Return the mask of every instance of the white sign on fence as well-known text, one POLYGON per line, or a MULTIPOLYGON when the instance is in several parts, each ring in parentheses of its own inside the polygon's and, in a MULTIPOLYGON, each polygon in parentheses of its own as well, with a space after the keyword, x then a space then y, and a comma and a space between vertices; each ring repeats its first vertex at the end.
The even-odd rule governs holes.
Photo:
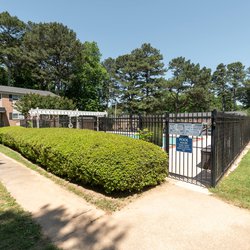
POLYGON ((169 123, 169 134, 174 134, 190 136, 200 136, 202 132, 203 126, 202 124, 198 123, 169 123))

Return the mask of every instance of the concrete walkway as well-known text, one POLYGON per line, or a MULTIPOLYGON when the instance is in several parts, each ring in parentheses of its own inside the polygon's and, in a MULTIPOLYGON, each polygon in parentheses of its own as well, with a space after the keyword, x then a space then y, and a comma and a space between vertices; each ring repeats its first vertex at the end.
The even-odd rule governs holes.
POLYGON ((185 187, 178 185, 173 181, 151 190, 134 202, 129 204, 126 208, 111 215, 110 216, 90 205, 80 198, 60 187, 48 179, 27 168, 0 153, 0 180, 6 187, 11 194, 24 209, 31 212, 36 220, 41 224, 45 234, 51 238, 53 242, 63 249, 104 250, 112 249, 127 250, 140 250, 209 249, 233 249, 250 250, 250 212, 225 203, 207 194, 205 189, 192 190, 190 184, 185 187))

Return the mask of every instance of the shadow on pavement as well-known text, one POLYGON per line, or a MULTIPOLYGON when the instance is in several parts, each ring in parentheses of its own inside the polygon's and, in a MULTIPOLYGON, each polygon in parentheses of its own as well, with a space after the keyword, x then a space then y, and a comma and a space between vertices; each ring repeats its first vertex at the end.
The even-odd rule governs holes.
POLYGON ((103 250, 113 250, 117 249, 118 244, 124 237, 128 228, 124 225, 116 225, 108 215, 98 216, 91 210, 84 211, 74 215, 69 215, 63 207, 54 208, 50 208, 50 206, 46 205, 41 210, 38 215, 34 216, 35 220, 42 226, 44 234, 50 238, 55 244, 64 249, 80 249, 89 250, 87 249, 96 250, 94 249, 103 250))

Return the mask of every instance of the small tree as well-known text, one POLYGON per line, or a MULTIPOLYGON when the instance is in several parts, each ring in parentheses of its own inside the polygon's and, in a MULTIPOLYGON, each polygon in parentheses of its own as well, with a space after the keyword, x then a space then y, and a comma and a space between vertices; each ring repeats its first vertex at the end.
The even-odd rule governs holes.
POLYGON ((28 114, 29 110, 33 108, 33 109, 38 107, 42 109, 53 109, 72 110, 76 108, 76 107, 72 100, 63 97, 55 96, 44 96, 37 94, 26 94, 19 100, 15 103, 15 108, 26 117, 28 117, 28 114))

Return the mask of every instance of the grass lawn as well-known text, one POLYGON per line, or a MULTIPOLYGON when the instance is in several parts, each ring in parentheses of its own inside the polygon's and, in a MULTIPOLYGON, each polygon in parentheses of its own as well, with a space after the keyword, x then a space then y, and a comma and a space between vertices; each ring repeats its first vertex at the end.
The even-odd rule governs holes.
POLYGON ((40 226, 33 221, 30 214, 22 210, 21 208, 10 195, 0 182, 0 249, 13 250, 36 249, 53 250, 58 249, 51 244, 49 240, 43 237, 41 231, 40 226))
POLYGON ((232 172, 229 176, 223 178, 216 188, 212 188, 209 190, 221 198, 240 207, 250 209, 250 151, 248 151, 248 152, 243 158, 236 170, 232 172))
POLYGON ((128 195, 127 197, 110 197, 100 193, 92 191, 77 185, 69 182, 54 175, 48 172, 42 168, 25 159, 22 155, 15 151, 7 147, 0 144, 0 152, 17 161, 29 168, 50 179, 56 183, 86 200, 86 201, 107 212, 110 213, 120 209, 141 194, 128 195))

